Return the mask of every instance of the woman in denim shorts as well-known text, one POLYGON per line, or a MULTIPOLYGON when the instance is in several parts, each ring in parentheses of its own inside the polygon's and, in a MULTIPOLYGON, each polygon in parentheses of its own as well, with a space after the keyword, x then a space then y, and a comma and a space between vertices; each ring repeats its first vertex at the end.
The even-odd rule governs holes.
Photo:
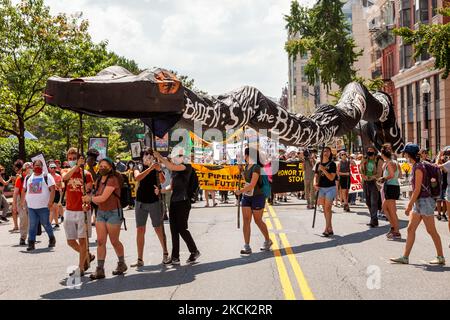
POLYGON ((245 151, 245 159, 246 165, 244 173, 246 184, 244 188, 240 190, 236 190, 234 194, 239 195, 243 194, 242 201, 243 222, 244 248, 240 251, 241 256, 248 256, 252 254, 252 250, 250 246, 251 224, 252 217, 264 236, 265 241, 259 250, 268 252, 273 244, 270 238, 267 226, 263 219, 263 213, 265 206, 265 196, 261 188, 261 171, 263 167, 259 161, 259 153, 254 149, 247 148, 245 151))
POLYGON ((413 189, 413 193, 406 209, 405 213, 410 219, 407 231, 407 240, 404 254, 399 258, 392 258, 391 262, 402 264, 409 264, 409 257, 415 241, 416 230, 423 220, 427 231, 430 235, 434 243, 437 253, 437 258, 429 263, 435 265, 445 265, 445 259, 443 255, 443 251, 441 239, 436 229, 435 224, 434 213, 436 202, 432 197, 426 186, 427 184, 427 172, 424 164, 420 162, 419 153, 420 149, 418 145, 414 144, 407 144, 402 152, 405 153, 406 157, 413 166, 411 177, 411 184, 413 189))
POLYGON ((314 182, 316 193, 318 190, 318 200, 317 205, 322 205, 324 209, 324 214, 326 222, 326 228, 323 234, 326 238, 334 235, 332 224, 332 209, 333 201, 336 197, 337 194, 335 182, 336 177, 337 169, 336 163, 332 159, 332 153, 330 147, 325 147, 322 153, 321 158, 321 162, 317 166, 315 172, 315 184, 314 182))
POLYGON ((96 280, 105 278, 104 266, 106 254, 106 244, 108 236, 118 258, 118 264, 116 270, 113 271, 113 275, 122 275, 127 269, 124 258, 124 248, 119 239, 121 227, 122 219, 120 207, 120 201, 121 187, 123 183, 121 175, 115 171, 115 167, 113 162, 110 158, 105 158, 99 162, 99 173, 101 178, 97 180, 95 196, 87 196, 83 197, 83 202, 88 203, 93 202, 98 205, 98 210, 96 222, 98 265, 95 272, 90 276, 91 280, 96 280))

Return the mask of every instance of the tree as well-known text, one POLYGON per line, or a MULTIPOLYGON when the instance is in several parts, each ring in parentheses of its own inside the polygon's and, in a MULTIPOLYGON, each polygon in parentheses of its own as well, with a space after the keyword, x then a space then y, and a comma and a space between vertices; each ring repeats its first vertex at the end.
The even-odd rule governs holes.
POLYGON ((356 71, 353 66, 354 64, 362 54, 363 50, 358 50, 350 32, 350 26, 347 22, 342 9, 345 2, 338 0, 320 0, 310 9, 299 5, 298 1, 294 0, 291 4, 290 15, 285 16, 289 38, 284 48, 288 53, 290 57, 296 59, 298 55, 304 55, 309 54, 309 59, 305 67, 305 73, 308 78, 308 83, 312 86, 321 81, 329 91, 332 83, 335 83, 342 89, 356 77, 356 71))
MULTIPOLYGON (((439 70, 443 69, 442 79, 447 79, 450 73, 450 23, 445 24, 419 24, 419 28, 415 30, 405 27, 394 29, 394 33, 402 37, 405 44, 414 44, 414 59, 427 52, 433 57, 435 58, 435 69, 439 70)), ((450 17, 450 8, 439 8, 439 13, 447 17, 450 17)))
POLYGON ((107 42, 93 43, 88 32, 88 22, 81 19, 81 14, 69 16, 63 13, 53 17, 49 12, 49 8, 43 4, 43 0, 25 0, 14 6, 10 0, 0 0, 0 131, 16 136, 19 141, 19 157, 25 159, 26 155, 24 134, 26 123, 38 115, 45 108, 45 102, 42 96, 46 83, 47 78, 54 75, 77 77, 87 75, 92 75, 110 64, 114 59, 118 59, 117 55, 109 54, 106 49, 107 42))

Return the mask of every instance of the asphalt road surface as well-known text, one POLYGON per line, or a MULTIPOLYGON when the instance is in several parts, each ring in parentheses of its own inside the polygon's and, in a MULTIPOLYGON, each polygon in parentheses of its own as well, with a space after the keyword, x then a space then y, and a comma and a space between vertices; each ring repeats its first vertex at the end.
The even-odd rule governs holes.
MULTIPOLYGON (((145 258, 145 267, 138 270, 130 268, 125 276, 114 277, 111 273, 118 261, 113 249, 109 243, 105 267, 108 278, 95 282, 89 281, 87 276, 77 280, 67 276, 70 267, 77 264, 77 255, 67 246, 63 229, 56 231, 57 244, 54 250, 47 249, 48 239, 45 232, 38 239, 37 250, 28 254, 25 247, 18 247, 19 235, 7 232, 13 227, 11 223, 0 223, 0 299, 185 299, 190 300, 217 299, 221 300, 350 299, 450 299, 450 266, 432 266, 427 263, 436 256, 432 241, 426 232, 424 226, 419 227, 415 245, 410 260, 410 265, 392 265, 388 258, 401 256, 405 241, 387 241, 385 235, 390 229, 385 221, 380 222, 380 228, 370 230, 366 225, 369 220, 367 209, 361 204, 352 207, 352 213, 343 213, 341 208, 334 208, 334 230, 336 235, 330 239, 322 237, 324 225, 323 214, 318 210, 316 229, 311 229, 313 210, 306 210, 306 202, 291 198, 288 203, 266 208, 265 217, 275 244, 271 252, 259 252, 263 237, 253 223, 251 243, 254 254, 249 257, 241 257, 239 252, 243 244, 242 231, 237 229, 237 207, 230 205, 220 205, 215 208, 204 208, 204 202, 195 204, 190 216, 190 229, 202 254, 197 265, 185 265, 189 254, 185 245, 181 240, 181 267, 162 267, 162 252, 154 232, 149 228, 146 235, 145 258)), ((127 265, 135 262, 136 258, 134 211, 126 211, 128 231, 122 231, 121 238, 124 245, 127 265)), ((447 223, 436 222, 444 244, 444 251, 450 263, 450 236, 447 223)), ((407 222, 404 213, 405 201, 398 203, 403 237, 405 237, 407 222)), ((95 251, 95 237, 91 241, 91 251, 95 251)), ((170 242, 170 227, 166 223, 166 230, 170 242)), ((95 263, 89 271, 94 271, 95 263)))

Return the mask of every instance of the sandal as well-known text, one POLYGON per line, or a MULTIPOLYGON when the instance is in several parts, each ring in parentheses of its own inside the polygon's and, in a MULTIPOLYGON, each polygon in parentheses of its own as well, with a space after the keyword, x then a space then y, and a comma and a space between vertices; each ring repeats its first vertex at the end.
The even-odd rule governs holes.
POLYGON ((86 260, 88 259, 86 259, 84 267, 84 271, 87 271, 90 267, 90 263, 95 260, 96 256, 95 258, 95 255, 88 253, 90 254, 89 258, 89 262, 86 260))

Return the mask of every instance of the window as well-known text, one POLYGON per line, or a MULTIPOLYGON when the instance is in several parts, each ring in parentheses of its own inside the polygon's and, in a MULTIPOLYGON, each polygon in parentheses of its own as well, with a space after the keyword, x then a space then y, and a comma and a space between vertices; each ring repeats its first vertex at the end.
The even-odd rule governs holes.
POLYGON ((440 119, 435 119, 435 130, 436 148, 436 154, 440 151, 441 147, 441 136, 440 119))
POLYGON ((433 17, 437 15, 437 9, 438 5, 437 4, 437 0, 432 0, 432 15, 433 17))
POLYGON ((435 117, 436 119, 440 119, 441 118, 440 111, 440 77, 439 75, 435 75, 433 78, 434 86, 433 93, 434 91, 435 112, 435 117))
POLYGON ((305 67, 303 64, 301 67, 301 81, 304 82, 308 82, 308 78, 306 74, 305 73, 305 67))
POLYGON ((406 137, 405 132, 406 123, 405 118, 405 89, 406 88, 402 87, 400 89, 400 100, 401 98, 400 105, 401 123, 402 132, 402 136, 405 140, 406 137))
POLYGON ((407 85, 407 117, 408 123, 410 123, 414 122, 413 102, 414 99, 413 98, 412 85, 407 85))
POLYGON ((409 9, 404 9, 400 11, 401 22, 400 20, 400 22, 402 27, 406 27, 410 28, 411 26, 411 9, 407 8, 409 9))
POLYGON ((419 120, 417 123, 417 144, 420 145, 421 145, 421 123, 419 120))
POLYGON ((428 0, 415 0, 415 11, 416 9, 415 19, 416 23, 422 22, 420 23, 428 24, 429 22, 428 0))
POLYGON ((413 54, 412 49, 412 45, 402 45, 400 48, 400 69, 407 69, 412 67, 412 56, 413 54))
MULTIPOLYGON (((421 107, 420 102, 421 102, 420 97, 421 87, 421 83, 422 82, 418 81, 415 86, 416 105, 416 116, 417 122, 420 122, 421 120, 421 116, 422 114, 420 108, 421 107)), ((419 142, 420 144, 420 141, 419 142)))
POLYGON ((303 99, 308 100, 309 98, 309 87, 307 86, 303 86, 302 89, 302 93, 303 99))

